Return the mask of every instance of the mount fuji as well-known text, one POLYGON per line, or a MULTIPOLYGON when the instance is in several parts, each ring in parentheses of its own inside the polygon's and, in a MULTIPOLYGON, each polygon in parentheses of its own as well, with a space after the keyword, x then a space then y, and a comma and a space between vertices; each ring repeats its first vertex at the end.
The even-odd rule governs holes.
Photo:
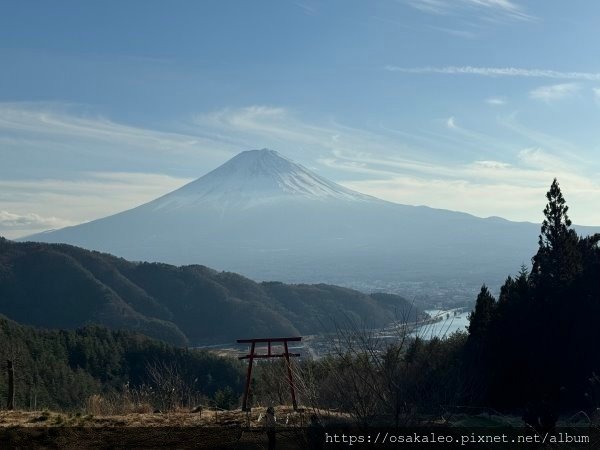
POLYGON ((235 271, 259 280, 277 280, 289 282, 330 282, 369 290, 399 281, 408 282, 431 280, 499 283, 509 273, 515 273, 521 264, 529 262, 536 249, 539 225, 496 218, 479 218, 465 213, 392 203, 350 190, 324 178, 270 149, 244 151, 218 168, 181 188, 140 206, 111 216, 75 226, 29 236, 23 240, 66 243, 111 253, 130 259, 166 262, 176 264, 203 264, 220 270, 235 271))

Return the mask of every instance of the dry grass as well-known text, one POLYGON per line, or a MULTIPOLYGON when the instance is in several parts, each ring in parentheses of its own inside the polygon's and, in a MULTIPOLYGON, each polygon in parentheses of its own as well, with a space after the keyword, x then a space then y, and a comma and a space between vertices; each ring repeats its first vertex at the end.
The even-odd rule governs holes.
MULTIPOLYGON (((121 448, 213 448, 237 450, 266 448, 267 439, 260 418, 265 416, 266 408, 258 407, 247 413, 240 410, 224 411, 204 408, 201 412, 179 411, 164 413, 131 413, 112 415, 74 414, 44 411, 0 411, 0 448, 6 445, 10 448, 64 448, 68 449, 121 448)), ((307 425, 311 414, 318 413, 325 423, 339 423, 349 420, 349 416, 334 412, 317 410, 295 411, 289 406, 275 407, 277 420, 280 425, 278 433, 278 448, 299 449, 306 448, 306 433, 303 426, 307 425)), ((94 407, 104 407, 95 403, 94 407)))
MULTIPOLYGON (((263 425, 259 419, 265 416, 266 407, 258 407, 249 412, 244 412, 240 410, 224 411, 211 408, 206 408, 196 413, 181 410, 167 413, 137 412, 130 412, 122 414, 78 414, 43 411, 0 411, 0 427, 78 426, 95 427, 165 427, 236 426, 252 428, 259 428, 263 425)), ((310 415, 316 413, 326 422, 347 423, 350 419, 348 415, 333 411, 321 410, 294 411, 292 407, 284 406, 276 406, 276 416, 279 424, 288 427, 300 427, 308 425, 310 415)), ((100 411, 105 407, 99 398, 92 401, 92 407, 100 411)))

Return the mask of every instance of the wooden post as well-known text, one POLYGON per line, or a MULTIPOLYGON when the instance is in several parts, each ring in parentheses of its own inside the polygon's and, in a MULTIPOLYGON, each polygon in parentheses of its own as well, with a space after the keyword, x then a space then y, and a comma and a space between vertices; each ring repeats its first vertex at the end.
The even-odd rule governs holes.
POLYGON ((293 407, 294 410, 297 410, 297 401, 296 401, 294 385, 292 373, 291 368, 291 364, 289 356, 288 346, 288 342, 284 340, 284 345, 285 357, 287 365, 288 379, 290 387, 293 407))
POLYGON ((7 410, 14 410, 14 400, 15 396, 14 383, 14 368, 12 360, 7 360, 8 387, 7 410))
POLYGON ((242 411, 248 411, 247 404, 250 387, 251 382, 252 368, 255 350, 255 344, 253 341, 251 345, 251 350, 249 356, 249 363, 248 367, 246 384, 245 389, 242 406, 242 411))

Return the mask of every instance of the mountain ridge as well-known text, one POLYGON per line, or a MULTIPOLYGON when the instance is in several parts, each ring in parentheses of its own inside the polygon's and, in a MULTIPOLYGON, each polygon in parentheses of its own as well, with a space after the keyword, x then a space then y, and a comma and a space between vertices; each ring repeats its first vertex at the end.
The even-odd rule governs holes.
POLYGON ((177 267, 162 263, 131 262, 115 256, 63 244, 17 243, 0 238, 0 313, 18 322, 41 327, 73 329, 93 323, 117 329, 128 329, 178 345, 218 342, 244 337, 312 334, 333 330, 334 324, 329 319, 343 314, 358 320, 367 318, 372 326, 384 326, 396 319, 396 313, 415 311, 404 298, 394 295, 395 303, 391 305, 374 297, 345 288, 327 285, 288 285, 278 282, 258 283, 235 273, 221 272, 199 265, 177 267))
MULTIPOLYGON (((499 285, 507 273, 515 273, 534 251, 540 225, 489 218, 479 218, 466 213, 427 207, 396 204, 355 192, 326 179, 270 149, 245 151, 202 177, 170 193, 132 209, 86 223, 21 239, 48 242, 61 242, 110 253, 133 260, 160 261, 175 264, 199 264, 243 274, 257 280, 273 279, 294 283, 332 283, 355 287, 368 291, 387 286, 426 280, 449 284, 460 278, 474 287, 484 282, 499 285)), ((591 227, 577 227, 583 234, 599 230, 591 227)))

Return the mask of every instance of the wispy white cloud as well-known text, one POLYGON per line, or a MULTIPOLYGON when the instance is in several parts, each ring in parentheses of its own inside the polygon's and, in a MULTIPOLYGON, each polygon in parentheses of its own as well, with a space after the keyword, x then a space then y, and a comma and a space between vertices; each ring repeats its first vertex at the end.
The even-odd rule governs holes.
POLYGON ((556 168, 556 166, 561 164, 562 162, 559 158, 553 157, 549 155, 540 148, 538 147, 533 147, 531 148, 526 148, 521 150, 518 154, 519 159, 523 162, 528 166, 539 167, 545 168, 550 166, 556 168))
POLYGON ((140 200, 144 197, 148 200, 179 187, 192 179, 174 177, 162 174, 119 172, 83 172, 76 178, 68 178, 56 179, 52 178, 36 179, 0 180, 0 187, 3 191, 0 195, 0 200, 6 200, 13 195, 28 195, 61 194, 88 195, 103 198, 127 189, 129 195, 140 200))
POLYGON ((442 32, 450 35, 468 39, 475 39, 479 35, 473 31, 469 30, 452 28, 435 26, 428 27, 433 30, 442 32))
POLYGON ((506 105, 507 101, 504 98, 500 97, 490 97, 485 100, 486 103, 493 106, 501 106, 506 105))
POLYGON ((407 146, 401 142, 387 140, 383 143, 380 135, 371 131, 350 127, 337 123, 333 120, 322 120, 319 125, 302 119, 292 111, 285 108, 255 105, 241 108, 227 108, 208 114, 200 114, 193 119, 191 131, 211 129, 218 133, 232 137, 240 142, 244 142, 247 148, 269 147, 274 148, 285 148, 291 155, 304 160, 317 157, 325 151, 329 153, 337 150, 367 148, 371 151, 384 151, 383 145, 387 146, 388 150, 407 150, 407 146))
POLYGON ((364 192, 368 192, 372 195, 405 204, 422 205, 438 208, 470 212, 480 217, 503 216, 497 212, 511 210, 511 220, 520 220, 537 221, 538 217, 532 217, 531 211, 541 210, 540 201, 548 187, 515 185, 505 182, 480 182, 464 179, 446 179, 442 178, 430 179, 412 176, 399 176, 382 180, 365 180, 343 183, 346 187, 364 192), (515 198, 519 198, 519 202, 514 202, 515 198), (428 194, 423 197, 423 191, 428 194))
POLYGON ((448 10, 447 4, 442 0, 407 0, 406 3, 415 8, 423 12, 429 13, 440 14, 446 14, 448 10))
MULTIPOLYGON (((570 203, 573 197, 582 205, 588 205, 591 199, 600 198, 600 188, 594 178, 599 170, 574 156, 582 154, 577 146, 523 126, 512 116, 499 123, 513 133, 504 132, 498 137, 462 125, 456 117, 431 122, 429 128, 404 131, 386 127, 362 128, 347 126, 332 119, 306 120, 298 113, 282 107, 254 105, 242 108, 229 108, 198 115, 178 126, 178 133, 148 132, 183 145, 176 158, 159 144, 148 150, 128 145, 135 135, 146 133, 134 127, 132 131, 111 135, 107 146, 98 146, 97 139, 85 140, 84 128, 97 135, 96 122, 88 118, 85 126, 78 127, 80 117, 66 113, 59 115, 69 132, 52 135, 55 115, 48 125, 33 112, 16 121, 13 127, 4 122, 2 139, 12 139, 6 149, 29 149, 29 138, 37 142, 33 155, 39 160, 43 154, 39 145, 45 143, 50 159, 55 155, 57 142, 66 147, 59 159, 64 162, 69 157, 95 162, 96 152, 116 149, 108 156, 118 163, 119 173, 105 167, 91 172, 80 168, 58 176, 28 176, 28 167, 23 166, 23 178, 0 177, 0 209, 19 216, 38 215, 43 218, 55 217, 70 223, 76 223, 112 214, 141 204, 185 184, 191 177, 180 176, 177 167, 202 161, 193 177, 200 176, 224 161, 235 152, 251 148, 273 148, 335 180, 343 180, 344 185, 393 201, 461 210, 482 216, 497 215, 513 219, 537 220, 544 203, 543 193, 556 175, 568 190, 570 203), (119 150, 124 148, 136 157, 135 162, 152 159, 154 169, 134 170, 118 161, 119 150), (215 157, 209 150, 228 146, 236 150, 215 157), (180 140, 197 137, 207 140, 188 146, 180 140), (34 126, 26 121, 34 116, 35 131, 19 131, 21 127, 34 126), (81 143, 92 151, 78 154, 81 143), (504 199, 520 199, 512 205, 504 199)), ((576 218, 578 222, 600 223, 593 208, 581 208, 582 216, 576 218)), ((44 221, 30 223, 40 229, 21 229, 20 235, 43 230, 44 221)), ((106 122, 117 131, 124 125, 104 120, 97 124, 101 130, 106 122)), ((16 224, 10 231, 16 237, 19 229, 16 224)))
POLYGON ((577 83, 561 83, 563 84, 558 84, 542 86, 532 90, 529 95, 532 99, 539 100, 549 103, 555 101, 564 99, 572 96, 581 90, 581 86, 577 83))
POLYGON ((525 143, 524 148, 530 148, 541 149, 550 154, 562 155, 562 162, 564 167, 574 171, 578 169, 589 167, 594 161, 587 157, 584 151, 578 146, 567 140, 539 130, 530 128, 517 120, 517 114, 513 113, 505 117, 498 118, 498 124, 502 127, 516 134, 525 143))
POLYGON ((65 105, 56 104, 0 103, 0 129, 9 131, 13 133, 17 132, 28 133, 28 135, 39 135, 61 137, 67 137, 71 139, 79 139, 116 142, 123 144, 131 144, 151 150, 158 150, 170 152, 174 151, 185 150, 198 143, 197 137, 183 135, 135 127, 116 123, 101 116, 90 117, 69 113, 65 105))
POLYGON ((488 160, 481 160, 479 161, 475 161, 472 165, 472 167, 484 169, 506 169, 511 167, 511 165, 507 163, 503 162, 488 160))
POLYGON ((569 72, 541 69, 532 69, 509 67, 488 67, 466 66, 423 67, 404 67, 389 65, 384 69, 392 72, 415 74, 425 74, 429 73, 436 74, 461 75, 473 75, 491 77, 513 77, 542 78, 591 81, 600 81, 600 72, 569 72))
POLYGON ((0 210, 0 231, 4 231, 28 229, 49 229, 63 227, 72 224, 72 222, 67 220, 55 217, 43 217, 35 213, 19 214, 12 213, 8 211, 0 210))
POLYGON ((474 13, 489 19, 498 18, 502 18, 526 21, 530 21, 536 19, 531 15, 526 13, 524 9, 515 2, 508 0, 406 0, 407 4, 420 11, 427 13, 440 15, 474 13))
POLYGON ((317 14, 317 10, 316 6, 304 1, 295 1, 293 4, 299 8, 306 14, 311 15, 315 15, 317 14))
POLYGON ((211 136, 174 131, 164 131, 132 126, 91 114, 72 105, 37 103, 0 103, 0 146, 4 160, 0 166, 0 209, 24 218, 13 223, 9 230, 5 225, 3 234, 13 237, 103 217, 141 204, 179 187, 190 179, 200 176, 240 150, 225 137, 211 136), (42 218, 58 218, 57 223, 34 219, 36 215, 42 218))
POLYGON ((445 170, 435 172, 431 174, 398 171, 394 174, 367 179, 342 182, 344 186, 381 198, 400 203, 419 205, 469 212, 482 217, 501 216, 509 219, 539 222, 542 218, 542 211, 545 201, 544 196, 553 177, 558 177, 577 222, 594 226, 600 223, 600 212, 590 209, 587 205, 600 202, 600 184, 591 177, 587 177, 576 171, 555 167, 563 161, 538 149, 522 151, 516 165, 500 161, 481 161, 444 168, 453 175, 444 174, 445 170))
POLYGON ((8 179, 0 179, 0 208, 5 212, 0 214, 0 234, 10 238, 84 222, 116 213, 134 207, 163 195, 187 183, 191 179, 172 177, 165 174, 109 172, 90 172, 78 174, 78 178, 8 179))
MULTIPOLYGON (((373 176, 378 176, 380 181, 401 176, 407 176, 424 179, 443 180, 450 182, 462 181, 471 183, 475 181, 481 184, 510 182, 516 185, 544 185, 555 176, 554 166, 543 166, 535 162, 535 155, 524 153, 518 162, 524 161, 528 156, 532 157, 528 165, 522 164, 514 165, 503 161, 489 160, 477 160, 465 163, 446 163, 438 161, 417 161, 386 156, 358 155, 352 153, 336 152, 335 158, 328 160, 326 164, 336 167, 341 167, 352 172, 359 172, 373 176)), ((539 162, 544 157, 551 159, 549 155, 539 153, 539 162)), ((403 195, 399 191, 398 195, 403 195)))
POLYGON ((201 163, 222 159, 235 152, 236 146, 225 138, 145 128, 119 123, 98 115, 94 115, 75 106, 57 103, 0 103, 0 144, 5 152, 11 155, 9 159, 16 168, 21 163, 25 164, 27 160, 45 161, 45 170, 49 170, 58 165, 61 172, 78 171, 82 169, 82 162, 93 158, 96 166, 103 160, 108 167, 118 160, 122 170, 138 170, 141 166, 147 169, 152 160, 157 167, 162 167, 166 164, 173 168, 177 166, 179 161, 187 160, 179 166, 183 169, 191 163, 197 163, 201 171, 201 163))
MULTIPOLYGON (((589 199, 600 199, 600 186, 585 163, 573 154, 582 153, 576 146, 544 133, 526 128, 511 117, 500 123, 515 133, 516 137, 509 141, 484 133, 462 127, 454 116, 444 120, 437 132, 407 132, 381 127, 376 131, 347 127, 333 121, 321 121, 319 125, 303 120, 285 108, 256 107, 229 109, 198 118, 195 123, 200 127, 218 127, 222 133, 235 136, 250 136, 283 149, 289 156, 317 169, 348 187, 392 201, 409 204, 420 204, 469 212, 481 216, 501 216, 516 220, 541 220, 541 213, 545 201, 544 194, 553 178, 557 176, 568 193, 570 204, 576 206, 589 204, 589 199), (450 142, 455 142, 458 148, 462 147, 459 157, 444 158, 441 149, 447 149, 450 142), (419 152, 409 142, 421 141, 425 149, 436 148, 435 152, 419 152), (516 146, 514 140, 532 144, 528 146, 516 146), (468 147, 473 148, 471 152, 464 151, 468 147), (471 153, 473 158, 464 160, 471 153)), ((591 224, 600 223, 600 214, 582 206, 577 222, 591 224)))
POLYGON ((459 124, 456 118, 453 116, 446 119, 446 128, 452 133, 444 134, 438 134, 438 145, 442 142, 453 142, 461 147, 465 152, 469 149, 477 154, 481 153, 482 149, 495 157, 499 155, 504 155, 508 152, 510 152, 512 147, 502 140, 488 134, 473 130, 465 127, 459 124))

